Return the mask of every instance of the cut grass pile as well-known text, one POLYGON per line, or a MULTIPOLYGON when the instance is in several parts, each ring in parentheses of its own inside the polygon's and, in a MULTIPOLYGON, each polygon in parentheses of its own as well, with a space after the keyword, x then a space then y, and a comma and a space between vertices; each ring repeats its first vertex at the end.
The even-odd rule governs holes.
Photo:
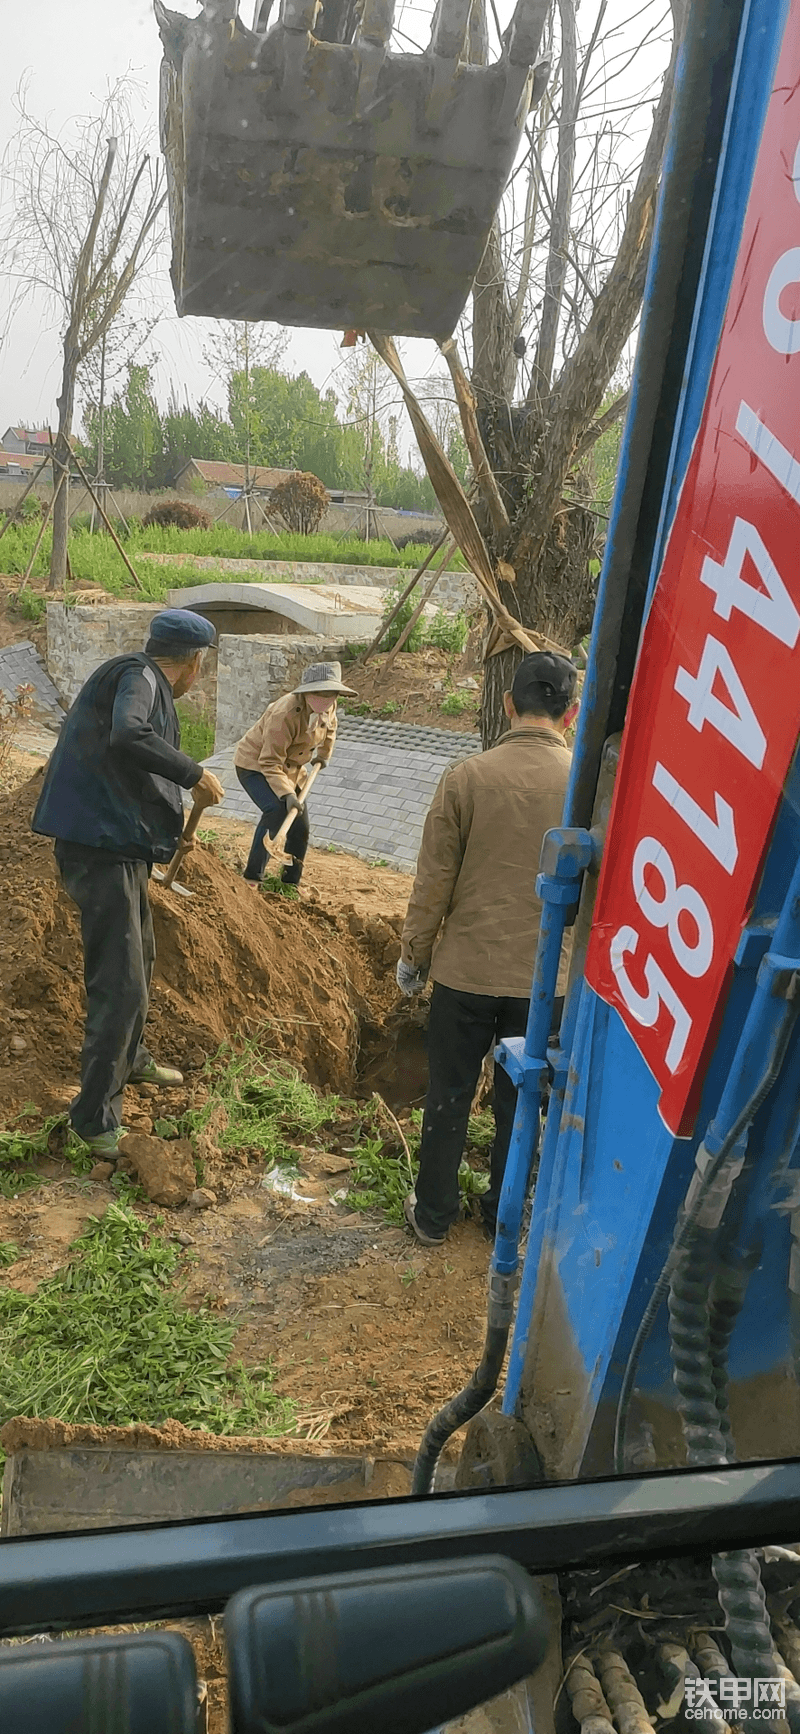
POLYGON ((69 1262, 28 1295, 0 1285, 0 1424, 17 1415, 53 1417, 69 1423, 109 1425, 160 1424, 169 1419, 219 1434, 275 1435, 293 1430, 293 1407, 272 1395, 269 1367, 249 1368, 230 1358, 236 1328, 208 1310, 187 1311, 175 1281, 179 1250, 130 1209, 112 1202, 102 1219, 92 1219, 71 1250, 69 1262))

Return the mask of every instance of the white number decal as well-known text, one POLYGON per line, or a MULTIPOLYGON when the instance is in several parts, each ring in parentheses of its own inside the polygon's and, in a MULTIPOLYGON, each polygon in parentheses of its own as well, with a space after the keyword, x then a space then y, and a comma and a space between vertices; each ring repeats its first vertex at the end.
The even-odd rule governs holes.
POLYGON ((800 348, 800 322, 786 317, 780 309, 780 299, 785 289, 800 280, 800 249, 792 248, 782 255, 775 264, 769 278, 764 295, 762 317, 764 333, 771 347, 779 354, 794 355, 800 348))
POLYGON ((766 750, 766 739, 728 651, 718 640, 710 636, 706 640, 697 674, 693 676, 681 665, 675 677, 675 689, 688 703, 688 722, 700 733, 707 722, 757 769, 762 767, 766 750), (723 681, 732 702, 732 708, 715 696, 712 689, 718 677, 723 681))
POLYGON ((632 879, 637 902, 645 918, 656 928, 667 928, 672 951, 680 967, 693 978, 701 977, 707 972, 713 953, 714 934, 710 914, 704 901, 695 888, 686 884, 678 886, 673 863, 665 847, 654 838, 647 836, 637 846, 632 865, 632 879), (664 895, 658 902, 646 885, 645 870, 649 866, 655 869, 662 881, 664 895), (697 928, 697 940, 690 946, 680 931, 680 915, 687 914, 697 928))
POLYGON ((691 1018, 655 959, 649 954, 645 961, 643 974, 649 990, 646 996, 638 993, 628 977, 624 961, 627 953, 635 954, 640 940, 636 930, 630 927, 623 927, 615 935, 610 946, 610 962, 623 1000, 632 1017, 643 1026, 650 1028, 656 1024, 663 1003, 673 1020, 673 1028, 667 1048, 665 1059, 668 1070, 674 1074, 683 1056, 691 1028, 691 1018))
POLYGON ((736 430, 755 455, 765 466, 796 503, 800 504, 800 464, 746 403, 742 402, 737 415, 736 430))
POLYGON ((800 616, 757 529, 746 521, 736 517, 723 563, 719 563, 710 556, 705 557, 700 575, 701 582, 715 593, 714 612, 727 622, 735 608, 790 648, 794 648, 800 633, 800 616), (746 582, 741 576, 748 554, 755 566, 767 593, 746 582))
POLYGON ((716 819, 712 819, 661 763, 657 761, 653 774, 653 786, 728 874, 732 874, 738 859, 738 846, 732 807, 716 791, 714 795, 716 819))

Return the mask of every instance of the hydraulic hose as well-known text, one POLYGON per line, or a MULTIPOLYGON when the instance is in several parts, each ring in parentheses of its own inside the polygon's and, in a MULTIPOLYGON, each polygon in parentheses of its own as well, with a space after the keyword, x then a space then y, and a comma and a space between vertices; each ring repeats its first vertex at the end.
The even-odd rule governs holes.
MULTIPOLYGON (((717 1220, 696 1229, 674 1264, 669 1289, 670 1346, 689 1465, 704 1466, 731 1462, 735 1455, 728 1413, 728 1349, 735 1322, 743 1304, 748 1280, 759 1256, 759 1247, 740 1248, 736 1262, 719 1265, 719 1242, 727 1197, 721 1196, 711 1214, 717 1220)), ((742 1679, 774 1678, 778 1669, 758 1558, 751 1550, 715 1554, 712 1564, 735 1672, 742 1679)), ((771 1065, 751 1104, 764 1097, 764 1086, 785 1052, 796 1018, 790 1014, 785 1020, 771 1065)), ((789 1718, 793 1734, 800 1730, 800 1705, 794 1705, 789 1718)), ((744 1716, 744 1726, 754 1730, 759 1725, 753 1717, 744 1716)), ((693 1219, 696 1225, 700 1214, 696 1199, 693 1219)))
POLYGON ((699 1181, 689 1209, 684 1208, 679 1216, 671 1248, 638 1327, 623 1378, 615 1421, 614 1458, 616 1474, 625 1474, 626 1439, 628 1418, 641 1356, 661 1307, 668 1295, 673 1273, 681 1256, 690 1245, 697 1230, 697 1220, 726 1163, 766 1100, 781 1071, 796 1020, 797 1009, 792 1007, 792 1014, 786 1017, 779 1032, 771 1060, 760 1083, 737 1116, 715 1155, 708 1163, 699 1181))
POLYGON ((692 1467, 728 1462, 727 1440, 723 1435, 718 1404, 718 1390, 712 1353, 709 1314, 709 1295, 714 1269, 714 1244, 717 1233, 705 1231, 679 1257, 673 1270, 668 1296, 670 1341, 674 1382, 677 1388, 687 1450, 687 1463, 692 1467))
POLYGON ((436 1467, 443 1448, 452 1435, 484 1408, 496 1391, 504 1361, 513 1314, 517 1274, 502 1275, 492 1267, 489 1274, 489 1297, 487 1313, 487 1328, 481 1360, 466 1386, 445 1404, 428 1425, 415 1461, 412 1482, 412 1495, 426 1495, 432 1492, 436 1467))

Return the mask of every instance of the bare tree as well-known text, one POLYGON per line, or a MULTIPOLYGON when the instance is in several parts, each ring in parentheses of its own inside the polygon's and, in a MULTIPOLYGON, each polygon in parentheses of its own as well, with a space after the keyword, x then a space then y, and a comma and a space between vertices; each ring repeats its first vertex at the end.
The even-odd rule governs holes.
POLYGON ((148 156, 132 120, 132 87, 123 80, 113 87, 95 114, 73 123, 58 137, 30 112, 24 88, 17 92, 18 131, 5 163, 12 214, 1 243, 6 271, 13 284, 11 317, 24 297, 40 292, 59 322, 62 340, 62 371, 54 461, 53 540, 50 573, 51 589, 63 585, 67 572, 71 438, 79 372, 110 331, 132 286, 151 262, 161 240, 161 214, 166 198, 159 159, 148 156))
MULTIPOLYGON (((597 0, 552 0, 541 53, 551 62, 549 89, 527 125, 525 142, 474 284, 471 309, 456 338, 441 346, 455 386, 479 494, 476 516, 495 564, 503 606, 518 623, 571 649, 589 628, 593 604, 593 572, 604 525, 594 511, 590 464, 593 445, 625 411, 626 392, 614 389, 641 306, 686 0, 646 0, 628 10, 597 0)), ((482 720, 484 745, 491 745, 505 729, 501 698, 522 652, 506 628, 488 637, 482 720)), ((485 61, 500 41, 493 0, 474 0, 466 46, 471 61, 485 61)))

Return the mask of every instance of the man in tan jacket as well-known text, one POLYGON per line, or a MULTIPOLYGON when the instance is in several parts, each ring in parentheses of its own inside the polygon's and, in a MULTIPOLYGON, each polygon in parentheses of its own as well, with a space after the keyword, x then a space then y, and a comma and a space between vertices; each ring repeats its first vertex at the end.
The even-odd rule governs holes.
MULTIPOLYGON (((544 833, 560 824, 570 762, 564 735, 576 715, 577 670, 565 657, 538 651, 524 658, 503 701, 510 729, 493 749, 462 761, 444 773, 426 820, 415 880, 403 931, 397 981, 406 996, 421 991, 430 973, 434 981, 428 1033, 429 1077, 416 1190, 406 1199, 405 1214, 410 1227, 424 1246, 441 1243, 459 1212, 458 1173, 471 1109, 484 1057, 500 1039, 525 1033, 541 910, 534 888, 544 833)), ((484 1223, 494 1231, 517 1095, 505 1072, 497 1067, 494 1078, 495 1134, 489 1188, 480 1201, 484 1223)))
POLYGON ((302 795, 296 790, 301 770, 312 758, 323 767, 329 762, 335 744, 337 723, 336 704, 338 695, 353 693, 342 682, 339 662, 314 664, 304 670, 298 688, 269 705, 259 720, 238 743, 233 762, 239 782, 262 815, 254 835, 244 875, 246 881, 257 886, 262 882, 269 859, 265 839, 275 835, 291 810, 297 815, 287 835, 287 849, 293 864, 281 871, 282 882, 299 886, 309 839, 309 822, 302 795))

